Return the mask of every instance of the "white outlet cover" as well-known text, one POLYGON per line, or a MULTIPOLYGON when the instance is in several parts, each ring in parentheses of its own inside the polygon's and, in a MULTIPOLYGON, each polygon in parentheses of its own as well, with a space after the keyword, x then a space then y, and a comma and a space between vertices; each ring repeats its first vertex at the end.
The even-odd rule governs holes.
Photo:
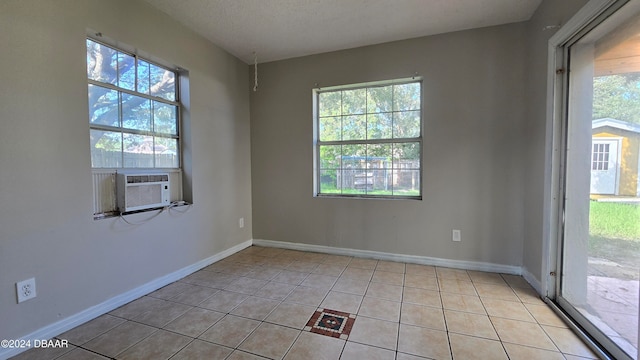
POLYGON ((24 280, 16 283, 17 301, 19 303, 36 297, 36 285, 35 278, 29 278, 31 279, 24 280))
POLYGON ((456 242, 460 242, 461 240, 461 231, 459 230, 452 230, 452 241, 456 242))

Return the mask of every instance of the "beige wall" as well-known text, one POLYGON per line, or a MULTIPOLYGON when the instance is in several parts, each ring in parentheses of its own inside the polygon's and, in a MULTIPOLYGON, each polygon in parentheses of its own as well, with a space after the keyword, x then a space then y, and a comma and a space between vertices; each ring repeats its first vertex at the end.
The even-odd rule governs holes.
POLYGON ((524 195, 525 109, 525 22, 507 25, 452 33, 263 64, 259 65, 260 91, 251 94, 251 129, 254 238, 280 241, 517 266, 522 265, 524 222, 524 195), (409 77, 417 73, 424 78, 424 144, 423 201, 316 198, 312 197, 312 90, 316 84, 327 86, 409 77), (451 242, 451 229, 462 229, 462 243, 451 242))
MULTIPOLYGON (((251 239, 251 209, 249 119, 249 75, 245 64, 140 1, 62 0, 54 1, 2 0, 0 4, 0 215, 0 339, 16 339, 116 296, 251 239), (89 152, 85 38, 87 27, 105 35, 189 70, 191 102, 190 144, 194 206, 185 214, 165 213, 141 225, 131 226, 118 219, 94 221, 92 217, 92 184, 89 152), (36 277, 38 297, 16 305, 14 282, 36 277), (238 229, 238 219, 245 217, 245 229, 238 229)), ((140 222, 145 216, 132 216, 129 221, 140 222)))
POLYGON ((21 337, 252 238, 521 266, 539 278, 543 253, 543 204, 545 156, 546 41, 554 31, 541 32, 543 26, 563 23, 587 0, 545 1, 530 22, 453 33, 264 64, 260 64, 260 90, 250 94, 252 69, 144 3, 136 1, 62 0, 0 0, 0 141, 0 339, 21 337), (130 226, 117 219, 93 221, 88 129, 84 38, 88 27, 190 71, 190 175, 195 206, 184 214, 164 214, 142 225, 130 226), (424 77, 424 106, 425 132, 423 201, 397 201, 312 198, 312 146, 311 89, 316 87, 407 77, 417 73, 424 77), (18 305, 15 301, 15 282, 32 277, 37 279, 38 298, 18 305), (462 243, 451 243, 451 229, 462 229, 462 243), (238 217, 245 217, 245 229, 238 229, 238 217))
POLYGON ((549 229, 545 227, 544 217, 548 215, 548 209, 545 209, 545 186, 550 186, 550 160, 551 150, 547 145, 548 133, 546 113, 547 99, 547 70, 548 40, 559 28, 544 29, 548 26, 564 25, 588 0, 568 0, 562 1, 544 0, 536 11, 532 18, 526 24, 526 36, 524 40, 527 44, 526 66, 527 72, 525 87, 526 95, 526 111, 524 132, 526 136, 522 139, 526 150, 523 157, 524 169, 524 221, 523 268, 539 282, 543 279, 543 265, 545 261, 550 261, 545 249, 545 238, 548 234, 549 229))

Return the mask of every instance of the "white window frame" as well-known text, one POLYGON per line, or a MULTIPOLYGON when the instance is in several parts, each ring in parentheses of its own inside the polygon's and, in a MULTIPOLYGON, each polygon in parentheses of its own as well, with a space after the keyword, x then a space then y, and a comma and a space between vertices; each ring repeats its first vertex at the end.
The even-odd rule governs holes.
MULTIPOLYGON (((181 97, 181 90, 185 85, 188 78, 188 72, 181 68, 163 64, 156 60, 151 60, 148 55, 144 57, 136 54, 134 50, 128 50, 119 45, 114 45, 119 43, 110 39, 94 37, 92 31, 84 39, 92 41, 134 58, 136 66, 140 60, 174 73, 175 97, 173 101, 164 98, 126 89, 113 84, 101 82, 91 79, 87 76, 87 86, 95 85, 107 88, 119 92, 118 97, 121 102, 121 95, 125 94, 137 96, 156 101, 176 107, 176 135, 135 130, 122 127, 122 119, 119 113, 119 127, 92 124, 88 118, 90 130, 119 132, 123 134, 138 134, 177 139, 177 152, 178 162, 177 167, 155 167, 155 155, 154 158, 154 167, 124 167, 124 161, 121 162, 119 167, 95 167, 91 164, 93 185, 93 220, 98 220, 121 215, 118 210, 116 199, 116 173, 121 171, 141 173, 168 173, 171 186, 170 199, 172 206, 189 203, 184 201, 183 186, 183 166, 182 111, 183 105, 181 97)), ((137 68, 136 71, 135 69, 137 83, 137 68)), ((85 73, 87 65, 85 61, 85 73)))
POLYGON ((86 39, 110 48, 120 53, 125 54, 134 58, 135 66, 136 82, 137 84, 138 64, 140 60, 171 72, 174 74, 175 97, 174 101, 157 96, 147 94, 133 90, 126 89, 116 85, 87 78, 88 85, 100 86, 118 92, 118 99, 121 109, 122 99, 122 95, 131 95, 141 97, 150 100, 152 105, 157 102, 176 107, 176 135, 153 131, 144 131, 122 127, 122 115, 121 110, 119 116, 119 126, 113 126, 96 124, 89 122, 90 130, 117 132, 123 134, 143 135, 164 138, 176 140, 177 144, 177 155, 178 163, 176 167, 164 167, 156 166, 156 159, 154 151, 153 167, 127 167, 124 163, 124 148, 121 152, 122 157, 119 167, 97 167, 92 165, 92 170, 103 169, 162 170, 166 169, 173 170, 180 170, 182 166, 181 116, 182 112, 182 105, 180 101, 180 71, 138 55, 134 53, 87 35, 86 39))
POLYGON ((423 81, 422 77, 414 76, 416 77, 344 85, 313 89, 313 196, 327 198, 335 197, 342 198, 379 199, 422 200, 423 190, 423 163, 424 153, 423 142, 424 126, 423 105, 424 101, 423 96, 423 81), (420 86, 420 107, 419 111, 420 117, 419 137, 405 138, 375 139, 359 140, 320 141, 320 107, 319 94, 326 92, 372 88, 393 85, 401 85, 411 83, 418 83, 420 86), (321 193, 321 187, 320 145, 357 145, 380 144, 392 144, 394 143, 418 143, 420 148, 419 155, 419 178, 418 195, 381 195, 362 193, 355 194, 335 193, 321 193))

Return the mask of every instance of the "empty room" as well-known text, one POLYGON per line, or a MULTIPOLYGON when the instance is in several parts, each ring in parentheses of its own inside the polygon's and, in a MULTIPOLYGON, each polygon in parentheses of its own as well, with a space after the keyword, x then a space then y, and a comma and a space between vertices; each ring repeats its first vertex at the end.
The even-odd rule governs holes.
POLYGON ((0 5, 0 287, 0 359, 433 359, 638 359, 640 255, 640 1, 636 0, 297 0, 1 0, 0 5))

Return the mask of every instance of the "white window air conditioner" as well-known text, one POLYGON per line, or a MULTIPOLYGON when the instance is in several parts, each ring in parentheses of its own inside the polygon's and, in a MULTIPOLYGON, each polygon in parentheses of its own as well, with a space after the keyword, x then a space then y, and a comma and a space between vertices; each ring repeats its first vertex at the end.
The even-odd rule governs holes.
POLYGON ((118 173, 116 186, 117 190, 117 202, 120 213, 156 208, 165 207, 170 205, 170 194, 169 175, 166 173, 144 174, 129 173, 118 173))

